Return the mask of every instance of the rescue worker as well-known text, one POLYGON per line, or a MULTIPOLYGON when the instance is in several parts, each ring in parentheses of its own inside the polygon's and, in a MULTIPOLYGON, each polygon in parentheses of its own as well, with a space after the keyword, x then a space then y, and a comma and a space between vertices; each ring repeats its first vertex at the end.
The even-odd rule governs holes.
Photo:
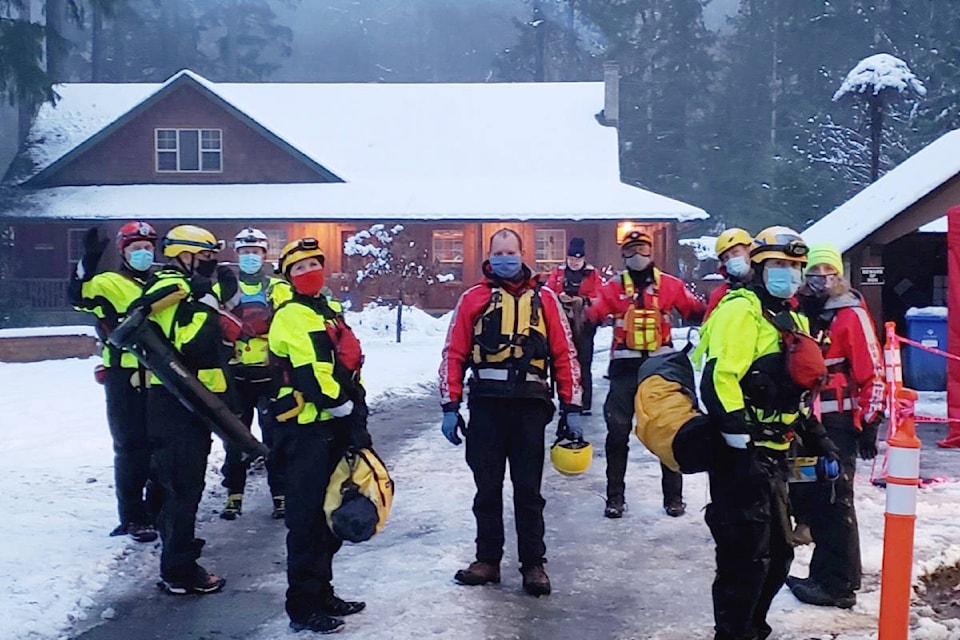
MULTIPOLYGON (((204 489, 206 465, 211 446, 211 434, 204 421, 182 405, 175 395, 152 374, 148 396, 148 430, 157 447, 156 456, 159 479, 164 492, 164 499, 157 523, 162 546, 160 562, 161 586, 170 594, 212 593, 222 589, 226 580, 207 571, 197 563, 204 541, 195 537, 196 513, 204 489)), ((161 244, 167 263, 147 282, 143 297, 135 304, 152 307, 148 319, 179 353, 184 363, 210 391, 225 397, 228 392, 227 350, 234 335, 227 335, 222 327, 219 304, 213 292, 212 278, 217 271, 217 254, 223 246, 209 230, 193 225, 178 225, 168 231, 161 244)))
POLYGON ((808 493, 803 500, 809 507, 805 517, 815 546, 808 578, 787 577, 787 585, 798 599, 809 604, 850 608, 856 603, 855 592, 861 584, 861 561, 857 521, 854 503, 854 482, 857 454, 866 461, 876 456, 878 424, 882 421, 885 394, 882 352, 871 316, 858 292, 854 291, 845 279, 842 256, 833 244, 823 244, 810 247, 804 284, 798 297, 802 308, 809 316, 813 333, 821 337, 829 378, 819 397, 821 419, 829 437, 838 446, 841 469, 840 477, 832 484, 816 483, 791 485, 791 500, 798 493, 808 493))
POLYGON ((97 371, 98 378, 104 384, 108 423, 114 448, 114 477, 120 523, 109 535, 128 535, 138 542, 152 542, 158 537, 154 524, 161 498, 152 464, 152 450, 147 431, 147 404, 145 371, 131 352, 120 351, 107 345, 106 338, 125 317, 130 304, 139 299, 153 263, 157 232, 146 222, 132 221, 122 225, 116 235, 115 243, 121 257, 119 270, 97 273, 97 267, 108 240, 100 238, 98 228, 89 229, 85 237, 83 258, 79 261, 68 290, 70 302, 76 309, 94 314, 97 318, 97 333, 103 343, 102 364, 97 371))
POLYGON ((590 415, 592 404, 592 380, 591 367, 593 358, 596 324, 586 319, 585 309, 590 303, 591 298, 596 297, 602 283, 598 270, 592 265, 587 263, 585 256, 585 240, 575 236, 569 243, 565 265, 556 267, 549 275, 547 286, 557 293, 571 328, 580 368, 583 391, 582 415, 590 415))
POLYGON ((511 229, 500 229, 491 236, 488 259, 482 265, 484 279, 466 291, 459 299, 446 338, 439 374, 443 416, 441 432, 454 446, 462 443, 458 430, 466 436, 466 460, 472 472, 477 490, 472 508, 477 521, 476 560, 453 576, 458 583, 468 585, 499 583, 504 541, 502 491, 507 460, 514 491, 514 509, 523 587, 526 592, 537 597, 550 594, 551 584, 543 566, 546 561, 541 486, 544 457, 544 430, 554 414, 553 393, 547 377, 552 374, 561 403, 561 418, 570 439, 582 439, 580 371, 569 327, 556 294, 542 284, 523 262, 522 239, 511 229), (472 372, 469 384, 469 430, 459 412, 463 394, 463 377, 468 367, 472 372))
POLYGON ((791 300, 801 283, 801 266, 806 263, 807 246, 797 233, 785 227, 772 227, 759 232, 751 253, 754 278, 747 286, 728 292, 703 326, 697 352, 705 354, 705 366, 701 381, 701 398, 723 439, 709 473, 711 499, 705 518, 716 544, 717 569, 713 585, 715 640, 754 640, 767 638, 772 631, 766 619, 770 603, 783 584, 794 556, 789 540, 788 477, 787 451, 796 433, 809 447, 835 461, 837 451, 819 422, 810 417, 804 402, 816 385, 807 374, 812 370, 826 370, 817 344, 807 335, 807 319, 793 310, 791 300), (788 361, 783 344, 789 334, 791 341, 806 341, 788 361))
POLYGON ((720 262, 719 271, 724 277, 723 283, 712 291, 708 299, 704 320, 706 320, 722 298, 730 289, 740 287, 751 280, 752 274, 750 251, 752 247, 753 239, 747 231, 741 228, 730 228, 722 232, 718 237, 715 244, 715 251, 720 262))
MULTIPOLYGON (((230 363, 243 423, 250 429, 256 411, 264 445, 272 448, 273 428, 274 420, 267 407, 273 389, 267 337, 274 308, 278 303, 276 293, 283 292, 279 299, 286 299, 285 282, 269 275, 270 269, 265 269, 265 261, 269 247, 267 235, 257 228, 249 227, 240 231, 234 239, 234 248, 238 255, 239 281, 237 293, 232 300, 223 301, 227 308, 242 322, 242 332, 235 345, 235 351, 230 363)), ((249 463, 240 447, 228 441, 225 445, 225 459, 222 467, 223 485, 228 491, 227 501, 219 517, 232 521, 242 514, 242 503, 249 463)), ((274 455, 268 455, 266 462, 267 478, 273 502, 272 518, 283 519, 285 512, 285 495, 283 471, 274 455)))
POLYGON ((315 238, 305 238, 288 243, 282 250, 278 268, 293 286, 293 297, 277 308, 268 334, 272 365, 278 368, 279 389, 271 405, 276 421, 273 445, 284 464, 286 479, 287 572, 288 582, 285 607, 292 629, 332 633, 344 624, 341 617, 364 610, 365 602, 346 601, 337 596, 332 585, 332 559, 343 543, 329 529, 322 506, 332 472, 349 447, 360 449, 370 447, 372 443, 367 427, 367 408, 360 376, 362 357, 359 341, 345 321, 340 304, 323 295, 325 257, 315 238))
MULTIPOLYGON (((605 518, 621 518, 625 509, 625 477, 634 410, 634 399, 638 385, 638 371, 643 361, 659 348, 672 345, 670 313, 675 310, 690 322, 700 322, 706 306, 678 278, 661 272, 655 265, 652 253, 653 239, 647 232, 633 230, 626 235, 621 244, 621 253, 626 269, 605 283, 587 310, 587 319, 599 324, 608 316, 614 316, 614 328, 608 373, 609 389, 604 405, 604 413, 607 429, 606 445, 607 477, 605 518)), ((682 475, 661 464, 663 505, 668 516, 677 517, 686 512, 682 496, 682 475)))

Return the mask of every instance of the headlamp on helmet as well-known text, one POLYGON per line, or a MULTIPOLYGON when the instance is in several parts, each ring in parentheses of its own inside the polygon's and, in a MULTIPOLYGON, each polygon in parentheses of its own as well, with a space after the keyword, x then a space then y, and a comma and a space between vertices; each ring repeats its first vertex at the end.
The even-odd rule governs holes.
POLYGON ((325 261, 324 255, 316 238, 308 237, 289 242, 282 250, 279 260, 279 271, 285 276, 289 276, 290 267, 295 263, 313 256, 319 260, 321 265, 324 265, 325 261))

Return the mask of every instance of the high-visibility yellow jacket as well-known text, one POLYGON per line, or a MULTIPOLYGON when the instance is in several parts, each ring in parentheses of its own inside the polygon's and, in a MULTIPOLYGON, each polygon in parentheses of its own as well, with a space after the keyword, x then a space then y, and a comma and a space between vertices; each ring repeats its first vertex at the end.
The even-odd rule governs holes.
POLYGON ((282 372, 281 386, 277 394, 278 401, 293 395, 299 395, 296 419, 299 424, 309 424, 347 416, 353 409, 346 380, 338 379, 334 369, 339 371, 336 345, 331 334, 340 331, 350 331, 344 320, 340 303, 321 296, 313 298, 295 294, 292 299, 282 304, 275 313, 268 336, 271 356, 282 372))
POLYGON ((138 368, 138 361, 132 353, 118 350, 109 346, 106 341, 107 337, 124 318, 132 303, 142 295, 145 281, 125 270, 102 272, 83 282, 75 281, 71 284, 70 301, 77 310, 92 313, 98 318, 97 331, 103 343, 102 353, 103 365, 107 367, 138 368))
MULTIPOLYGON (((153 301, 178 294, 183 298, 173 304, 163 305, 149 316, 149 320, 156 324, 160 331, 183 357, 185 363, 196 374, 198 379, 212 392, 221 393, 227 391, 227 378, 224 368, 225 362, 224 351, 227 347, 222 338, 218 309, 200 300, 195 296, 188 278, 183 272, 173 267, 166 267, 157 272, 147 284, 144 293, 144 299, 153 301)), ((152 375, 150 384, 159 385, 159 379, 152 375)))
MULTIPOLYGON (((720 418, 724 437, 728 444, 745 446, 745 441, 752 440, 756 445, 778 450, 787 450, 796 422, 802 413, 801 396, 787 373, 781 342, 781 332, 765 317, 761 299, 749 287, 729 291, 701 329, 701 342, 693 356, 698 363, 701 355, 705 356, 705 364, 701 381, 701 397, 710 414, 720 418)), ((808 319, 795 311, 788 311, 799 329, 809 331, 808 319)))

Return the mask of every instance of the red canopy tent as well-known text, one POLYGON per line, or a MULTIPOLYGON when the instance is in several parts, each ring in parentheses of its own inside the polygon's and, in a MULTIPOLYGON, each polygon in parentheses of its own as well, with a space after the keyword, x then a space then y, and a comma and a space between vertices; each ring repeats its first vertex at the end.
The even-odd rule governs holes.
MULTIPOLYGON (((953 206, 948 211, 948 230, 947 234, 948 250, 948 309, 947 352, 960 355, 960 206, 953 206)), ((948 358, 947 367, 947 387, 948 417, 951 421, 947 437, 938 443, 939 446, 960 448, 960 362, 948 358)))

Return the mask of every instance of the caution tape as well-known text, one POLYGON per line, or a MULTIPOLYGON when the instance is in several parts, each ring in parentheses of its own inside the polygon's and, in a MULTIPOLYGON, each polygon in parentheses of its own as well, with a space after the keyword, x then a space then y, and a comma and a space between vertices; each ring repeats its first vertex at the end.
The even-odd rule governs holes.
POLYGON ((933 347, 928 346, 916 341, 897 335, 896 338, 898 342, 901 342, 925 351, 932 353, 954 360, 960 361, 960 355, 953 354, 933 347))

